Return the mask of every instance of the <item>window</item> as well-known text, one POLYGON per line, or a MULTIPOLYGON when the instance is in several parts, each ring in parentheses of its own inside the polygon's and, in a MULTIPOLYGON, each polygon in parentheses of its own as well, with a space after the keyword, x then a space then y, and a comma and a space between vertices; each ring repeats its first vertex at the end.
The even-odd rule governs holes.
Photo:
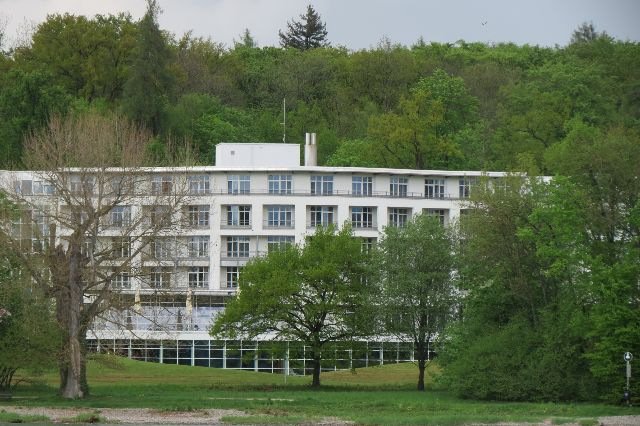
POLYGON ((131 225, 131 206, 114 206, 111 211, 111 226, 118 227, 125 227, 131 225))
POLYGON ((245 258, 249 257, 250 250, 249 249, 249 236, 231 236, 227 238, 227 257, 231 257, 235 258, 238 257, 245 258))
POLYGON ((317 227, 319 226, 326 227, 329 225, 334 223, 334 218, 335 206, 310 206, 310 227, 317 227))
POLYGON ((273 251, 278 250, 284 246, 290 244, 294 244, 294 236, 268 236, 267 243, 268 253, 273 251))
POLYGON ((294 207, 286 205, 285 206, 279 205, 275 205, 273 206, 266 206, 267 212, 267 219, 265 225, 268 227, 293 227, 293 217, 294 207))
POLYGON ((389 226, 400 227, 404 227, 409 219, 410 209, 406 208, 389 208, 389 226))
POLYGON ((15 187, 14 185, 15 192, 24 195, 29 195, 33 194, 33 181, 31 180, 19 180, 15 182, 15 187))
POLYGON ((171 259, 173 256, 173 247, 172 240, 168 238, 161 238, 159 237, 154 239, 150 243, 150 249, 151 257, 155 259, 171 259))
POLYGON ((149 275, 149 279, 150 287, 155 288, 166 288, 170 287, 171 277, 171 268, 167 267, 156 267, 150 269, 149 275))
POLYGON ((251 227, 251 205, 231 205, 227 207, 227 219, 226 224, 227 226, 242 227, 251 227))
POLYGON ((48 242, 49 230, 49 217, 43 212, 28 210, 24 210, 12 220, 12 236, 20 241, 20 247, 26 252, 38 252, 44 248, 48 242))
POLYGON ((239 279, 240 269, 239 267, 226 267, 226 287, 229 288, 237 288, 239 279))
POLYGON ((197 288, 208 287, 209 275, 209 267, 199 266, 195 267, 191 267, 188 273, 188 283, 189 287, 193 288, 197 288))
POLYGON ((171 215, 168 206, 155 206, 151 208, 150 215, 150 219, 152 226, 165 227, 170 225, 171 221, 171 215))
POLYGON ((188 238, 187 247, 188 245, 188 253, 189 257, 194 258, 209 257, 209 236, 193 236, 188 238))
POLYGON ((373 228, 374 207, 351 207, 351 214, 352 226, 355 228, 373 228))
POLYGON ((460 179, 459 180, 459 198, 468 198, 470 195, 471 186, 475 184, 476 183, 474 179, 462 178, 460 179))
POLYGON ((404 177, 394 176, 390 176, 390 195, 394 197, 407 197, 408 182, 408 178, 404 177))
POLYGON ((210 190, 210 181, 208 175, 193 175, 188 177, 189 193, 193 195, 208 194, 210 190))
POLYGON ((123 271, 116 274, 112 276, 111 283, 112 287, 117 288, 131 288, 131 276, 129 272, 123 271))
POLYGON ((331 195, 333 192, 333 176, 311 176, 311 195, 331 195))
POLYGON ((445 180, 441 178, 425 178, 425 198, 445 198, 445 180))
POLYGON ((38 211, 33 211, 34 233, 35 238, 44 238, 49 236, 49 218, 44 212, 38 211))
POLYGON ((509 190, 510 188, 510 182, 506 179, 508 178, 502 177, 504 178, 495 178, 492 180, 493 188, 501 192, 505 192, 509 190))
POLYGON ((88 195, 93 194, 94 185, 95 185, 95 177, 73 175, 69 177, 69 188, 71 193, 88 195))
POLYGON ((446 209, 424 209, 424 213, 435 217, 438 218, 441 224, 444 225, 448 216, 448 212, 450 212, 446 209))
POLYGON ((373 194, 372 188, 372 184, 373 178, 368 176, 352 176, 352 191, 353 195, 370 196, 373 194))
POLYGON ((250 176, 246 175, 228 175, 228 194, 250 194, 250 176))
POLYGON ((362 238, 361 241, 361 248, 362 252, 366 253, 370 253, 372 249, 373 249, 375 245, 377 240, 378 239, 374 238, 369 237, 371 238, 362 238))
POLYGON ((33 186, 33 188, 34 194, 39 195, 51 195, 55 193, 55 191, 54 186, 50 183, 46 182, 34 181, 33 186))
POLYGON ((268 180, 269 194, 292 194, 292 175, 269 175, 268 180))
POLYGON ((210 205, 193 205, 191 206, 187 206, 188 225, 192 227, 207 228, 209 227, 210 205))
POLYGON ((173 189, 173 180, 171 176, 161 176, 160 175, 152 177, 152 195, 166 195, 171 193, 173 189))
POLYGON ((115 258, 127 258, 131 256, 131 239, 128 237, 112 237, 112 256, 115 258))

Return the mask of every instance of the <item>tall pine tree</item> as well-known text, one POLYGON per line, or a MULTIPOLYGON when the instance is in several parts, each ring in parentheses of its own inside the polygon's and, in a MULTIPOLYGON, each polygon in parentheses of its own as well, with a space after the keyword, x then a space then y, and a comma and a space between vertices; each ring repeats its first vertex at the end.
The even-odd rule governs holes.
POLYGON ((130 76, 125 84, 123 96, 123 111, 132 119, 139 123, 143 124, 157 133, 159 132, 164 112, 174 81, 173 77, 168 67, 171 53, 164 35, 159 28, 157 20, 161 10, 156 0, 148 0, 146 13, 138 24, 138 32, 137 45, 133 55, 130 76))
POLYGON ((282 47, 291 47, 302 50, 306 50, 319 47, 328 47, 330 44, 327 38, 326 26, 322 21, 320 16, 311 5, 308 5, 306 13, 301 15, 299 21, 292 20, 287 23, 287 29, 286 34, 279 30, 280 43, 282 47))

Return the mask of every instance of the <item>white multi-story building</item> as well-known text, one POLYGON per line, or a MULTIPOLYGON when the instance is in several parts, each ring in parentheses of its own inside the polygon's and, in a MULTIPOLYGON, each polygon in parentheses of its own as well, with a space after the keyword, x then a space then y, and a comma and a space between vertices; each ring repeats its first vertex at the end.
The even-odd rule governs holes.
MULTIPOLYGON (((459 218, 474 181, 483 176, 497 178, 506 175, 501 172, 451 171, 317 166, 314 134, 307 136, 305 147, 305 164, 301 165, 300 144, 223 143, 216 146, 216 165, 185 168, 153 168, 144 170, 152 193, 170 193, 178 179, 185 180, 188 196, 180 211, 181 219, 175 232, 153 237, 147 249, 140 253, 138 261, 147 271, 146 279, 124 276, 115 286, 136 299, 136 306, 115 326, 106 321, 97 321, 89 334, 90 345, 97 350, 107 350, 122 353, 133 358, 168 363, 275 371, 281 370, 285 364, 260 349, 261 342, 224 341, 214 340, 207 334, 212 318, 224 308, 225 299, 238 292, 238 278, 248 260, 282 244, 300 243, 319 226, 351 224, 355 236, 361 238, 364 245, 374 245, 386 226, 402 226, 415 215, 423 213, 436 215, 445 225, 459 218)), ((336 348, 332 369, 412 359, 412 345, 400 342, 363 342, 362 348, 336 348)), ((2 172, 26 191, 48 193, 46 182, 29 182, 29 173, 2 172)), ((114 226, 127 223, 141 206, 127 205, 112 209, 110 220, 114 226)), ((291 341, 290 368, 305 372, 305 348, 291 341)), ((152 221, 157 212, 149 212, 152 221)))

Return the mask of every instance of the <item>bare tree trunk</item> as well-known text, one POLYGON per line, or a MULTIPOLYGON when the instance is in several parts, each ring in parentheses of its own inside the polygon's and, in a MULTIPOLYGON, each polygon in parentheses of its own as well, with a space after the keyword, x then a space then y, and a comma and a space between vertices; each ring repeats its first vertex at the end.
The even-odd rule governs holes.
POLYGON ((424 359, 419 359, 418 361, 419 375, 417 388, 420 392, 425 390, 425 385, 424 380, 425 376, 426 360, 424 359))
POLYGON ((314 352, 313 357, 313 371, 312 382, 311 386, 314 388, 319 388, 320 386, 320 380, 321 362, 321 358, 319 354, 317 356, 314 352))
POLYGON ((424 341, 420 341, 416 343, 416 356, 418 363, 419 374, 417 386, 417 391, 425 391, 425 378, 426 362, 428 354, 427 353, 427 346, 424 341))
POLYGON ((85 394, 83 386, 84 352, 80 342, 84 340, 81 318, 83 305, 83 293, 80 269, 80 252, 78 247, 74 247, 72 242, 70 249, 70 254, 67 286, 68 297, 63 297, 58 302, 63 304, 58 309, 63 315, 66 336, 63 345, 61 365, 61 394, 64 398, 73 399, 83 398, 85 394))
POLYGON ((312 362, 312 382, 311 386, 314 388, 319 388, 320 386, 321 359, 321 351, 319 345, 313 345, 311 354, 312 362))

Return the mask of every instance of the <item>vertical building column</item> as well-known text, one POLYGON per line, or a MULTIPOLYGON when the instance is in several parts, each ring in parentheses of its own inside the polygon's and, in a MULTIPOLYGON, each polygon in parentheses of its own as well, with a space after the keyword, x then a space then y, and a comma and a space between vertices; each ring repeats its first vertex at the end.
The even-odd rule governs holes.
POLYGON ((368 361, 369 361, 368 354, 369 346, 369 342, 367 339, 365 349, 365 367, 367 367, 369 366, 368 361))
POLYGON ((254 371, 257 372, 258 372, 258 342, 256 339, 255 343, 254 362, 254 371))
POLYGON ((227 368, 226 358, 227 360, 226 353, 226 338, 223 342, 223 346, 222 353, 223 356, 222 363, 223 361, 222 368, 225 369, 227 368))
POLYGON ((283 365, 284 369, 284 375, 287 376, 288 376, 290 372, 289 369, 289 363, 290 351, 289 346, 290 342, 288 340, 287 342, 287 346, 285 354, 285 357, 283 365))

